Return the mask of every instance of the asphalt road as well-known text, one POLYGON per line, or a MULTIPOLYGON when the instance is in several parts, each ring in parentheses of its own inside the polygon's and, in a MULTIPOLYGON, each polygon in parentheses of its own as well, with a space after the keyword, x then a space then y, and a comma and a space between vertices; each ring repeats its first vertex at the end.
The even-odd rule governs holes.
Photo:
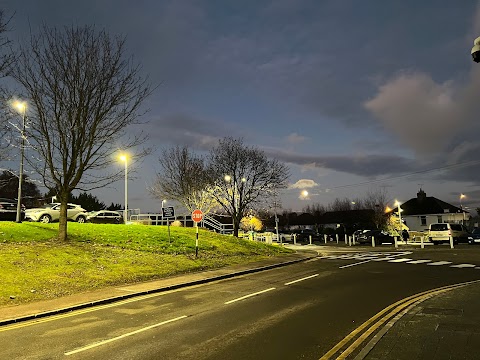
POLYGON ((388 306, 409 296, 445 285, 480 279, 480 248, 464 245, 452 250, 446 246, 424 249, 403 249, 396 251, 392 248, 346 247, 326 246, 318 247, 319 258, 285 267, 164 293, 150 295, 121 302, 30 322, 0 328, 0 358, 5 359, 319 359, 361 324, 388 306))

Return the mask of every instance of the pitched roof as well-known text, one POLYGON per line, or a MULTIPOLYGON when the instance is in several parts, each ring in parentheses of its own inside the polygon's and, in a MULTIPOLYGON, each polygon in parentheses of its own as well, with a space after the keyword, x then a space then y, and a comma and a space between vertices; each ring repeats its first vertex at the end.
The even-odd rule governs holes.
MULTIPOLYGON (((468 212, 460 208, 445 202, 437 198, 433 197, 427 197, 425 192, 421 189, 417 194, 417 198, 413 198, 402 204, 400 206, 402 210, 402 216, 417 215, 437 214, 450 213, 457 213, 468 212)), ((396 206, 390 213, 398 213, 398 208, 396 206)))

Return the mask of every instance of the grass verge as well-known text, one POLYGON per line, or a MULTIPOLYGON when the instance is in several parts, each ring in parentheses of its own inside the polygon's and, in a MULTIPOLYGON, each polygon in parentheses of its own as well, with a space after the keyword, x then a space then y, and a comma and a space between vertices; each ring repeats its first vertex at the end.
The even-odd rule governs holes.
POLYGON ((290 253, 291 251, 282 247, 240 239, 199 229, 199 256, 195 258, 195 228, 170 227, 170 240, 166 226, 82 224, 68 223, 68 242, 60 243, 56 240, 58 224, 0 222, 0 305, 18 304, 58 297, 114 285, 120 285, 157 279, 177 274, 199 271, 259 260, 269 257, 290 253))

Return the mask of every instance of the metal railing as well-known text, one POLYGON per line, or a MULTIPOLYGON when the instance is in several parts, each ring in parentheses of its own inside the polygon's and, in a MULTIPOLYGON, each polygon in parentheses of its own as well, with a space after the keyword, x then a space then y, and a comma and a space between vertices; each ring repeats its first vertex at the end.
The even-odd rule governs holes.
POLYGON ((203 227, 208 227, 219 233, 224 234, 228 234, 233 233, 233 224, 228 224, 222 223, 211 216, 205 215, 202 221, 203 227))
MULTIPOLYGON (((169 221, 170 223, 178 219, 177 217, 173 218, 165 218, 160 214, 134 214, 130 216, 129 221, 146 225, 167 225, 169 221)), ((233 224, 228 224, 222 223, 211 216, 205 215, 202 220, 199 226, 203 227, 208 228, 216 232, 223 234, 228 234, 233 233, 233 224)), ((186 222, 193 224, 190 214, 186 216, 182 216, 182 220, 179 220, 185 225, 186 222)))

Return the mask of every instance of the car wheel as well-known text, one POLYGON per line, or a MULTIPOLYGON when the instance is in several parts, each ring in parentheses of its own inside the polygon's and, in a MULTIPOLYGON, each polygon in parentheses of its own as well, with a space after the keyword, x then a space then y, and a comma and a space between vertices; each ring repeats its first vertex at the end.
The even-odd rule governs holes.
POLYGON ((79 216, 76 221, 79 223, 85 223, 85 217, 83 216, 79 216))
POLYGON ((46 215, 42 215, 39 219, 39 222, 46 223, 50 223, 51 221, 51 217, 49 215, 45 214, 46 215))
POLYGON ((437 241, 430 241, 434 244, 432 245, 437 245, 440 243, 437 241))

